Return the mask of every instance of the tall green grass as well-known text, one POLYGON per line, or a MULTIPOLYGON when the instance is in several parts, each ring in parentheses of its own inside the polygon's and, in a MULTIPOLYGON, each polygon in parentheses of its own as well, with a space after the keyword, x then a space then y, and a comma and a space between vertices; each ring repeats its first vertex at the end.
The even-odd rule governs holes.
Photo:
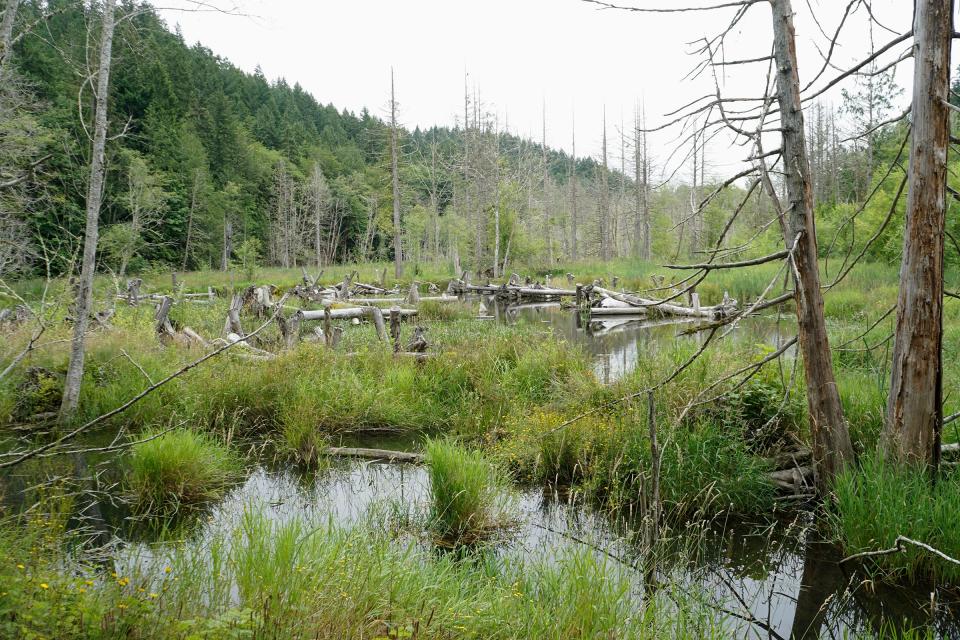
POLYGON ((271 520, 264 509, 249 507, 237 525, 205 539, 154 548, 142 555, 128 551, 112 570, 78 563, 64 552, 64 532, 41 517, 30 523, 0 521, 0 636, 14 638, 100 639, 269 638, 284 640, 299 638, 487 638, 499 640, 554 638, 731 638, 737 635, 723 615, 706 608, 696 596, 664 584, 656 595, 641 598, 632 573, 605 555, 586 549, 559 551, 550 559, 525 559, 513 552, 499 558, 492 553, 460 559, 454 554, 437 554, 422 546, 393 538, 372 519, 352 529, 298 518, 282 522, 271 520))
POLYGON ((448 440, 429 440, 425 448, 430 484, 430 508, 428 524, 441 540, 455 544, 475 542, 489 536, 507 523, 509 516, 510 489, 509 481, 497 465, 476 450, 469 450, 448 440))
MULTIPOLYGON (((960 474, 953 470, 947 471, 935 484, 931 483, 929 473, 919 469, 887 464, 879 454, 872 452, 861 457, 859 468, 850 468, 837 478, 834 488, 835 501, 829 505, 831 520, 847 554, 890 548, 899 534, 927 544, 954 558, 960 557, 960 474)), ((916 581, 934 579, 955 583, 960 577, 960 567, 940 559, 928 552, 907 544, 904 552, 878 556, 866 561, 867 569, 878 570, 886 579, 916 581)))
POLYGON ((127 462, 129 470, 127 481, 138 508, 153 513, 171 514, 182 508, 188 508, 220 498, 230 483, 239 477, 242 467, 241 461, 230 449, 206 434, 183 428, 177 428, 159 435, 149 431, 141 435, 146 441, 138 443, 131 449, 127 462))

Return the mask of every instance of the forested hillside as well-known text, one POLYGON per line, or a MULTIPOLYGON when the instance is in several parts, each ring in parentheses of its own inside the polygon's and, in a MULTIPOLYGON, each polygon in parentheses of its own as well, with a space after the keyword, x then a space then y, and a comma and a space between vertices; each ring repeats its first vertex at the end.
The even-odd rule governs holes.
MULTIPOLYGON (((342 111, 286 81, 269 82, 261 73, 247 74, 199 44, 191 47, 147 6, 127 2, 120 10, 110 90, 110 135, 98 265, 121 276, 153 266, 183 270, 217 268, 252 260, 283 266, 394 258, 394 234, 389 113, 342 111)), ((595 139, 603 139, 603 158, 578 158, 504 131, 492 105, 479 104, 468 87, 462 113, 449 115, 454 126, 412 131, 398 127, 398 213, 404 262, 444 260, 478 270, 507 271, 514 262, 540 267, 569 260, 631 256, 662 260, 709 249, 718 240, 731 210, 746 201, 726 240, 732 247, 754 236, 771 217, 767 197, 740 180, 701 210, 697 206, 726 176, 712 168, 703 140, 694 135, 681 150, 649 148, 638 117, 625 131, 598 121, 595 139)), ((42 272, 48 258, 54 272, 66 271, 82 243, 94 91, 88 66, 96 57, 98 16, 75 1, 22 2, 1 103, 0 174, 13 185, 0 191, 1 270, 42 272)), ((877 126, 891 113, 898 90, 889 76, 878 74, 845 95, 842 107, 818 104, 807 118, 823 252, 848 251, 882 222, 901 178, 884 173, 903 141, 902 125, 877 126), (881 194, 852 225, 845 222, 879 183, 881 194), (846 131, 869 129, 872 135, 846 140, 846 131)), ((883 240, 870 246, 871 256, 888 259, 899 251, 901 224, 890 224, 883 240)), ((758 251, 780 243, 777 230, 762 228, 758 251)), ((390 98, 389 77, 384 69, 384 99, 390 98)))

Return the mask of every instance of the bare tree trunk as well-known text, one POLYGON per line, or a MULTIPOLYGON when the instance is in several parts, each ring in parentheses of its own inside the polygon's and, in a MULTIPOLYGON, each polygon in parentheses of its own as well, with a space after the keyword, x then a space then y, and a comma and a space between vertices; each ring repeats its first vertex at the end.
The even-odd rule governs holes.
POLYGON ((547 247, 549 265, 554 265, 554 252, 549 207, 548 203, 549 171, 548 164, 546 140, 546 109, 545 101, 543 105, 542 120, 541 159, 542 171, 542 187, 541 198, 544 230, 544 235, 547 247))
POLYGON ((114 30, 114 0, 104 0, 96 96, 95 120, 86 209, 86 223, 81 274, 76 298, 74 328, 69 361, 60 411, 61 421, 70 420, 76 412, 84 370, 85 340, 92 303, 92 294, 98 237, 99 215, 102 201, 105 166, 105 150, 108 121, 107 117, 113 34, 114 30))
POLYGON ((501 200, 500 196, 499 141, 499 131, 498 124, 495 124, 493 134, 495 143, 493 156, 494 186, 494 246, 493 269, 493 277, 497 279, 500 275, 499 271, 500 267, 499 263, 500 257, 500 212, 501 200))
POLYGON ((436 130, 435 128, 432 135, 431 152, 431 189, 430 194, 431 210, 431 214, 433 221, 433 260, 438 260, 440 252, 440 234, 439 211, 439 199, 437 177, 437 153, 436 130))
POLYGON ((4 12, 2 22, 0 22, 0 77, 2 77, 2 71, 10 56, 10 50, 12 46, 12 35, 19 4, 19 0, 7 0, 6 6, 4 12))
POLYGON ((649 260, 651 249, 648 188, 649 176, 649 167, 645 127, 645 114, 639 109, 635 117, 635 127, 634 190, 636 213, 635 226, 637 254, 642 260, 649 260))
POLYGON ((812 186, 810 180, 810 168, 805 145, 792 9, 790 0, 772 0, 772 13, 774 36, 774 52, 777 70, 777 95, 783 133, 783 157, 788 205, 783 218, 785 240, 788 246, 797 243, 793 256, 795 271, 795 294, 799 331, 799 339, 805 373, 813 456, 819 490, 826 491, 835 477, 853 458, 853 451, 834 376, 831 355, 823 312, 823 303, 817 259, 817 243, 814 220, 812 186))
POLYGON ((609 216, 607 140, 605 113, 604 107, 603 118, 602 153, 602 169, 601 180, 599 181, 600 197, 599 201, 600 213, 600 245, 601 259, 605 262, 609 261, 610 257, 609 244, 610 239, 609 216))
POLYGON ((571 257, 574 261, 578 259, 578 238, 577 219, 578 215, 577 208, 577 166, 575 136, 575 120, 573 126, 572 142, 570 176, 571 202, 571 257))
POLYGON ((224 219, 223 243, 222 248, 221 270, 226 272, 229 268, 229 264, 232 253, 232 244, 233 234, 232 221, 229 217, 229 214, 225 214, 224 219))
POLYGON ((401 242, 400 211, 400 198, 398 168, 398 148, 396 114, 396 102, 395 98, 393 70, 391 67, 391 96, 390 100, 391 122, 391 164, 393 209, 395 277, 400 278, 403 274, 403 258, 401 242))
POLYGON ((191 194, 191 201, 188 216, 187 227, 181 271, 187 271, 190 252, 194 217, 198 195, 200 184, 200 169, 195 171, 193 188, 191 194))
POLYGON ((947 175, 947 158, 950 129, 948 101, 952 19, 952 0, 916 0, 914 18, 914 76, 910 159, 906 216, 890 389, 887 403, 884 442, 887 453, 897 461, 938 466, 942 425, 942 348, 943 270, 947 175))

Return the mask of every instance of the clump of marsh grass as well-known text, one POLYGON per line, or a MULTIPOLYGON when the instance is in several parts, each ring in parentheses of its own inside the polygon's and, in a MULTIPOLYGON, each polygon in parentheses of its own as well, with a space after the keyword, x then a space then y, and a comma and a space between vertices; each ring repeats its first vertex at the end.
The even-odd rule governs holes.
MULTIPOLYGON (((946 472, 935 484, 930 481, 929 472, 919 468, 897 466, 884 461, 879 453, 863 455, 859 469, 848 469, 837 478, 834 487, 835 499, 829 508, 834 526, 847 554, 890 548, 898 534, 926 543, 954 558, 960 557, 960 500, 960 475, 955 471, 946 472)), ((960 579, 960 567, 942 560, 923 550, 907 545, 905 552, 876 556, 869 561, 868 568, 877 569, 887 578, 893 580, 904 579, 913 582, 932 578, 954 582, 960 579)))
POLYGON ((426 460, 430 482, 430 503, 429 526, 442 542, 457 544, 467 544, 481 540, 501 529, 508 523, 511 498, 509 481, 501 469, 478 451, 467 449, 449 440, 429 440, 426 446, 426 460))
POLYGON ((153 514, 174 514, 182 507, 189 508, 221 498, 228 486, 240 476, 242 461, 235 453, 209 435, 184 428, 177 428, 152 439, 148 439, 158 432, 147 432, 144 436, 145 441, 134 446, 128 457, 128 483, 138 509, 153 514))

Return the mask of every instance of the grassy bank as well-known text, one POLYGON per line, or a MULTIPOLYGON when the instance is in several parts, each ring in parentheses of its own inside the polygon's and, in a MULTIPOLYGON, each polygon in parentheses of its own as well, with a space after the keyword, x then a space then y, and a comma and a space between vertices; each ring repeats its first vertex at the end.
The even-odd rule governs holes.
POLYGON ((450 554, 437 554, 394 537, 372 522, 353 529, 295 519, 284 523, 272 521, 259 511, 248 511, 237 528, 221 533, 204 545, 182 544, 157 557, 129 558, 110 574, 67 561, 52 544, 63 524, 40 517, 22 525, 0 524, 0 546, 5 556, 0 564, 0 635, 7 637, 75 639, 80 638, 425 638, 732 638, 722 615, 704 608, 695 597, 663 586, 660 596, 643 602, 631 583, 636 577, 605 556, 587 551, 564 552, 550 562, 481 555, 461 560, 450 554))

